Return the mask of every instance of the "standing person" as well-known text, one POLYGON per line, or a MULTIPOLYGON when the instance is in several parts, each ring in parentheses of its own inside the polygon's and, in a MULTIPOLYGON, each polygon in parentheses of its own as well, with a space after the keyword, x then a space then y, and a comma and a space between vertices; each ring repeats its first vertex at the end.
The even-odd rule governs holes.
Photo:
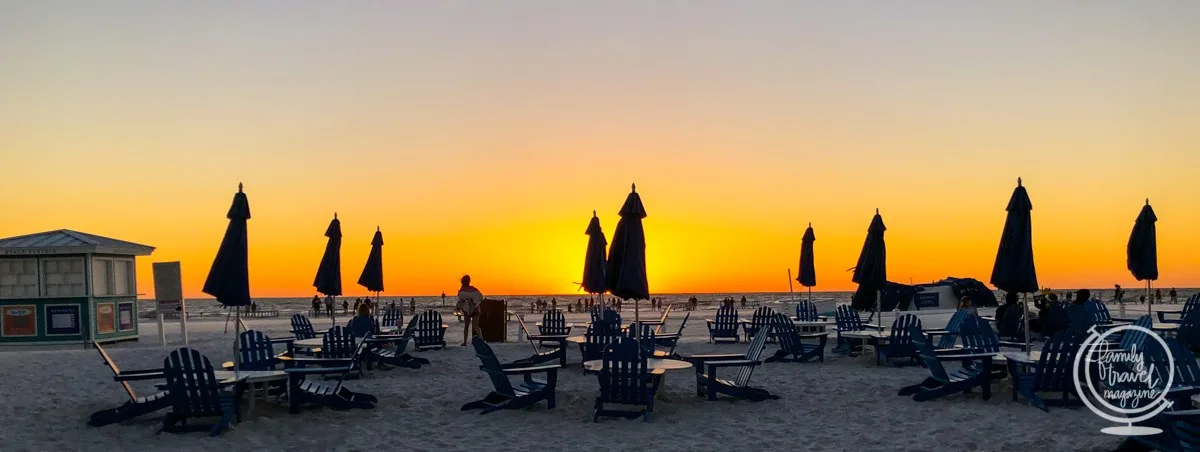
POLYGON ((745 308, 747 305, 747 298, 743 295, 740 300, 741 306, 743 308, 745 308))
POLYGON ((416 305, 415 298, 410 298, 410 308, 411 314, 416 314, 416 305))
POLYGON ((1171 304, 1172 303, 1177 303, 1177 292, 1175 288, 1171 288, 1169 292, 1169 296, 1171 304))
POLYGON ((325 300, 326 314, 332 318, 334 314, 334 297, 328 294, 325 300))
POLYGON ((1122 303, 1123 301, 1124 292, 1119 284, 1114 284, 1114 298, 1118 303, 1122 303))
POLYGON ((465 275, 460 279, 461 287, 457 296, 457 303, 456 308, 462 313, 465 324, 463 330, 463 342, 459 345, 466 346, 470 335, 472 333, 476 336, 482 336, 478 323, 478 310, 483 300, 483 295, 479 290, 471 285, 471 276, 465 275))
POLYGON ((321 302, 318 295, 314 295, 311 303, 312 311, 312 315, 319 316, 322 310, 321 307, 321 302))
POLYGON ((1157 303, 1161 304, 1162 302, 1162 292, 1160 288, 1156 288, 1154 294, 1156 304, 1157 303))
MULTIPOLYGON (((349 301, 346 299, 344 299, 342 305, 342 309, 344 314, 348 312, 349 308, 349 301)), ((330 312, 330 313, 331 318, 333 314, 332 303, 331 305, 330 312)))
POLYGON ((969 296, 963 296, 960 300, 959 304, 958 309, 964 309, 968 311, 972 315, 978 316, 977 308, 973 307, 971 300, 969 296))

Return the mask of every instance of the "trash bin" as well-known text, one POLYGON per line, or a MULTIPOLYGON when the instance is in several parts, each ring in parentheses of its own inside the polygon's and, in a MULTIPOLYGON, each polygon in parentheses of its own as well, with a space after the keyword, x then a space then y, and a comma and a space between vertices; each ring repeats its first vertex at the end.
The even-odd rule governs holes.
POLYGON ((484 299, 480 307, 479 320, 479 325, 482 337, 486 342, 504 342, 507 336, 506 307, 506 302, 502 300, 484 299))

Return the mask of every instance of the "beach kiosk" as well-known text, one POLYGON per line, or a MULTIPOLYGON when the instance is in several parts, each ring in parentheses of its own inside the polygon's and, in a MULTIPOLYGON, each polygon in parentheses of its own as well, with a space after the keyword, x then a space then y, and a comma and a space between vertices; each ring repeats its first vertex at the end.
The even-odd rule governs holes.
POLYGON ((154 247, 64 229, 0 239, 0 345, 69 344, 100 343, 138 339, 136 274, 135 257, 151 255, 154 247))

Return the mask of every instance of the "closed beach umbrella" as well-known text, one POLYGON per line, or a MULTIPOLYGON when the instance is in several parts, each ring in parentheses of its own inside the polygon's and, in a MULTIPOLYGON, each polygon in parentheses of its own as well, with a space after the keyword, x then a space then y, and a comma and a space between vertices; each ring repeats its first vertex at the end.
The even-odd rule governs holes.
POLYGON ((1157 260, 1156 224, 1157 218, 1147 199, 1136 220, 1127 245, 1127 268, 1138 281, 1147 280, 1147 294, 1148 306, 1153 302, 1150 292, 1150 281, 1157 280, 1159 274, 1157 260))
POLYGON ((649 298, 648 281, 646 268, 645 237, 642 221, 647 215, 635 185, 632 189, 619 213, 620 219, 616 227, 608 257, 605 275, 606 282, 605 287, 611 294, 624 300, 635 299, 635 322, 638 326, 635 335, 640 335, 640 318, 638 312, 638 300, 649 298))
POLYGON ((602 294, 605 290, 605 272, 607 244, 607 240, 601 228, 599 220, 595 211, 584 234, 589 236, 585 259, 583 278, 581 285, 583 289, 592 294, 602 294))
POLYGON ((887 280, 886 269, 886 247, 884 237, 886 228, 877 208, 876 212, 868 228, 868 233, 853 273, 852 282, 876 291, 877 297, 875 303, 876 315, 878 315, 881 302, 881 292, 887 280))
POLYGON ((809 302, 812 302, 811 291, 816 284, 814 256, 814 245, 815 237, 813 229, 810 223, 803 236, 799 265, 799 274, 795 281, 808 288, 809 302))
MULTIPOLYGON (((992 285, 1005 292, 1022 293, 1033 293, 1039 290, 1033 258, 1031 214, 1032 205, 1026 189, 1022 184, 1022 180, 1018 177, 1018 185, 1014 190, 1006 209, 1007 215, 990 281, 992 285)), ((1025 321, 1026 351, 1029 352, 1028 307, 1022 299, 1025 321)))
POLYGON ((235 372, 239 369, 238 348, 237 338, 240 334, 240 307, 250 305, 251 301, 249 287, 247 221, 251 216, 247 197, 243 192, 243 187, 240 182, 227 216, 229 223, 202 290, 215 298, 222 305, 235 307, 237 319, 235 327, 234 356, 235 372))
MULTIPOLYGON (((316 274, 313 285, 319 293, 334 297, 342 295, 342 283, 340 259, 340 251, 342 235, 339 221, 336 212, 325 233, 328 239, 327 244, 316 274)), ((336 326, 336 320, 333 321, 336 326)))
POLYGON ((378 226, 371 243, 372 247, 361 275, 357 283, 370 291, 375 292, 378 300, 378 294, 384 290, 382 260, 382 247, 384 243, 381 232, 378 226))

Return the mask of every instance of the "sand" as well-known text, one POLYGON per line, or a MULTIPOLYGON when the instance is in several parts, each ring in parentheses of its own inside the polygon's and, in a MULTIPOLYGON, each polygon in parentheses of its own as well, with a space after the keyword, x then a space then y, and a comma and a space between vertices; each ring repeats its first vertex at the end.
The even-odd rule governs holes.
MULTIPOLYGON (((461 405, 485 396, 491 387, 470 347, 458 347, 462 326, 451 318, 450 348, 418 353, 434 362, 418 370, 398 369, 372 372, 367 379, 346 383, 350 388, 379 397, 376 409, 341 412, 315 406, 293 416, 281 403, 259 400, 253 412, 220 437, 211 438, 202 433, 156 435, 163 411, 123 424, 95 428, 85 425, 90 413, 122 404, 127 398, 94 349, 41 349, 0 352, 0 380, 7 384, 0 407, 0 450, 389 450, 497 450, 594 451, 651 447, 659 451, 728 449, 841 451, 846 450, 1113 450, 1120 439, 1098 431, 1109 424, 1083 408, 1052 408, 1049 414, 1011 399, 1007 381, 995 384, 991 400, 983 401, 977 392, 921 403, 895 395, 900 387, 920 382, 927 372, 920 368, 874 368, 873 359, 843 357, 829 353, 825 363, 773 363, 760 367, 751 382, 783 398, 759 403, 725 400, 711 402, 696 396, 692 370, 669 373, 664 386, 670 401, 658 403, 650 423, 611 418, 592 423, 592 407, 599 383, 581 372, 577 347, 568 354, 572 366, 560 373, 556 409, 546 409, 544 403, 530 409, 487 414, 458 411, 461 405)), ((122 369, 157 368, 176 343, 160 348, 154 323, 141 323, 141 341, 109 346, 110 354, 122 369)), ((192 321, 190 345, 218 362, 232 358, 232 333, 224 334, 222 321, 192 321)), ((712 312, 695 311, 677 351, 684 353, 743 353, 746 344, 709 345, 703 319, 712 312)), ((526 343, 492 344, 503 361, 527 357, 532 348, 526 343)), ((289 328, 285 319, 249 321, 249 326, 281 338, 289 328)), ((927 325, 942 325, 946 316, 924 318, 927 325)), ((169 341, 178 341, 177 328, 168 324, 169 341)), ((683 313, 673 314, 668 329, 676 328, 683 313)), ((149 383, 134 386, 148 395, 154 390, 149 383)), ((313 321, 319 329, 328 326, 328 319, 313 321)))

